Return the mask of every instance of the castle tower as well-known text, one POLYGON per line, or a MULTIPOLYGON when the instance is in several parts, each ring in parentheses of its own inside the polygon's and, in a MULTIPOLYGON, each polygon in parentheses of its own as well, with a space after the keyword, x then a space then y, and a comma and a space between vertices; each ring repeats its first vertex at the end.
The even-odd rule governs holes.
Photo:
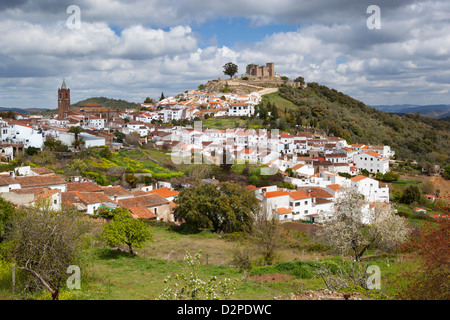
POLYGON ((275 74, 274 69, 274 63, 272 62, 268 63, 266 63, 267 70, 268 72, 267 76, 270 77, 274 77, 275 74))
POLYGON ((64 79, 61 86, 62 87, 58 89, 58 119, 62 120, 67 118, 70 107, 70 89, 67 88, 64 79))

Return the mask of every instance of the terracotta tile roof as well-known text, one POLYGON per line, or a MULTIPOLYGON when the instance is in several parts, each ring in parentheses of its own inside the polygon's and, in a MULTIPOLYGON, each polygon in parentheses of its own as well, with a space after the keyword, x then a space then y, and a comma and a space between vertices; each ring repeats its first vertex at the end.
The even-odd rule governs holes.
POLYGON ((135 190, 137 191, 132 191, 132 193, 135 197, 140 196, 146 195, 149 194, 145 191, 141 190, 135 190))
POLYGON ((148 209, 147 208, 139 207, 135 206, 137 207, 132 207, 128 208, 128 209, 130 213, 134 218, 147 219, 154 219, 158 217, 148 209))
POLYGON ((43 199, 51 196, 55 194, 60 193, 60 190, 58 189, 48 189, 41 193, 36 196, 37 199, 43 199))
MULTIPOLYGON (((21 185, 21 188, 25 188, 40 187, 54 185, 62 184, 66 184, 65 180, 56 175, 48 175, 44 176, 21 176, 13 178, 9 177, 8 178, 2 177, 1 179, 5 180, 7 184, 12 184, 16 183, 21 185)), ((4 184, 0 179, 0 185, 4 184)))
POLYGON ((278 191, 266 192, 265 197, 266 198, 270 198, 284 196, 288 195, 290 194, 284 191, 280 190, 278 191))
POLYGON ((34 187, 36 188, 18 189, 14 189, 10 191, 13 192, 17 194, 34 194, 35 198, 40 199, 48 197, 52 195, 60 192, 60 190, 58 189, 51 189, 47 187, 34 187))
POLYGON ((121 186, 111 186, 107 187, 103 187, 103 193, 107 196, 109 197, 127 195, 132 195, 132 192, 129 191, 121 186))
POLYGON ((358 182, 362 180, 369 178, 363 175, 358 175, 350 179, 351 181, 358 182))
POLYGON ((118 200, 119 207, 120 206, 128 209, 134 207, 145 207, 145 208, 169 204, 169 201, 157 194, 149 194, 145 195, 131 198, 123 199, 118 200))
POLYGON ((325 204, 334 202, 332 200, 328 200, 324 198, 316 198, 315 203, 318 204, 325 204))
POLYGON ((178 192, 170 189, 166 187, 162 187, 164 188, 155 189, 146 193, 151 194, 157 194, 164 198, 166 198, 178 195, 180 193, 178 192))
POLYGON ((364 153, 374 157, 381 159, 382 158, 381 155, 380 155, 377 153, 372 151, 368 151, 364 153))
POLYGON ((67 184, 67 191, 71 191, 88 192, 102 192, 103 190, 104 189, 100 186, 94 183, 87 181, 89 182, 72 182, 67 184))
POLYGON ((309 187, 305 187, 300 189, 308 193, 313 198, 333 198, 333 196, 322 188, 318 187, 313 187, 307 188, 309 187))
POLYGON ((87 204, 101 203, 105 202, 109 202, 112 200, 111 199, 102 193, 98 192, 82 192, 74 191, 75 195, 80 199, 82 203, 87 204))
POLYGON ((300 190, 296 190, 298 191, 291 191, 289 194, 291 199, 292 198, 293 200, 297 200, 310 198, 312 197, 308 195, 307 192, 300 190))
POLYGON ((41 167, 39 168, 31 168, 31 172, 32 171, 37 174, 39 175, 54 174, 56 173, 54 171, 49 169, 45 167, 41 167))
POLYGON ((276 211, 277 213, 281 215, 284 214, 292 213, 293 211, 292 209, 288 208, 278 208, 276 211))
POLYGON ((328 188, 334 191, 337 191, 341 189, 341 186, 338 184, 331 184, 326 186, 328 187, 328 188))
POLYGON ((325 155, 325 158, 332 158, 343 157, 343 158, 347 157, 347 155, 343 153, 337 153, 333 154, 329 154, 325 155))

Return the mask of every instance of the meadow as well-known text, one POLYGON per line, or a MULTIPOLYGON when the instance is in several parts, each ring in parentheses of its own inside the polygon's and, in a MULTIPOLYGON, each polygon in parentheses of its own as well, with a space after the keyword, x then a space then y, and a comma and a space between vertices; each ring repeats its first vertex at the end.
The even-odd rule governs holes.
MULTIPOLYGON (((81 290, 64 290, 60 299, 83 300, 155 300, 169 285, 163 282, 166 276, 191 272, 189 268, 183 260, 185 253, 194 254, 201 250, 201 264, 198 269, 199 278, 206 280, 215 275, 220 280, 227 278, 235 281, 235 292, 230 298, 236 300, 271 300, 275 297, 288 297, 292 293, 299 293, 310 290, 326 289, 324 282, 314 271, 322 264, 332 265, 342 261, 342 257, 334 255, 326 250, 312 250, 308 243, 308 237, 304 234, 296 238, 299 242, 295 245, 284 245, 278 249, 276 259, 272 265, 263 265, 258 263, 256 247, 251 249, 255 263, 249 274, 232 265, 233 252, 244 244, 238 238, 226 237, 207 231, 188 233, 176 231, 166 225, 161 226, 155 225, 150 226, 153 233, 153 241, 145 244, 143 248, 137 249, 138 254, 133 256, 121 251, 107 247, 96 241, 83 249, 81 269, 81 290)), ((364 258, 381 268, 382 289, 372 293, 365 291, 365 297, 371 299, 388 299, 395 291, 389 286, 392 279, 409 264, 396 255, 379 254, 372 250, 364 258)), ((11 278, 10 265, 3 263, 0 267, 0 299, 50 299, 49 295, 44 294, 26 295, 19 294, 11 295, 11 278)), ((357 291, 361 288, 352 288, 357 291)))

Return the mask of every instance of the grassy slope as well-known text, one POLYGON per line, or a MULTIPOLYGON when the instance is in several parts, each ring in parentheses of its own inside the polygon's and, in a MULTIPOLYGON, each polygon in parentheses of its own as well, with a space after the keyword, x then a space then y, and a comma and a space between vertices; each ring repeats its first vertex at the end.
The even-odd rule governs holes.
MULTIPOLYGON (((271 299, 275 296, 287 296, 291 293, 308 290, 316 290, 324 287, 323 281, 317 277, 304 279, 293 276, 288 271, 284 271, 276 266, 256 267, 253 274, 260 275, 285 274, 286 278, 279 281, 270 281, 271 276, 267 277, 268 281, 250 278, 241 282, 243 274, 231 266, 232 252, 237 243, 220 239, 217 235, 206 232, 198 234, 182 235, 161 227, 153 227, 154 241, 145 245, 143 249, 138 249, 139 255, 135 257, 130 257, 126 254, 114 252, 108 249, 96 248, 86 251, 90 258, 89 266, 85 271, 88 281, 82 284, 83 290, 74 293, 73 299, 94 299, 98 300, 107 299, 113 300, 118 299, 156 299, 168 285, 163 281, 168 275, 172 275, 191 272, 182 260, 186 250, 193 254, 202 249, 201 265, 198 270, 199 277, 205 280, 214 275, 220 280, 227 278, 238 280, 235 294, 232 299, 260 300, 271 299), (206 265, 206 254, 208 254, 208 265, 206 265)), ((388 283, 402 268, 402 262, 395 262, 395 256, 374 257, 370 264, 376 264, 381 268, 383 289, 385 293, 392 292, 390 287, 385 287, 388 283)), ((278 262, 297 261, 317 261, 317 258, 332 258, 332 256, 324 256, 307 253, 290 248, 281 250, 279 254, 278 262)))
MULTIPOLYGON (((85 300, 154 300, 170 285, 163 283, 166 276, 184 273, 187 274, 191 271, 183 261, 186 250, 193 254, 202 250, 201 265, 198 269, 198 276, 205 281, 214 275, 220 280, 227 278, 237 281, 235 293, 231 298, 241 300, 270 300, 277 296, 287 297, 290 293, 325 288, 324 283, 319 277, 303 278, 297 276, 286 268, 286 262, 307 261, 315 263, 324 259, 330 262, 340 258, 332 255, 320 254, 316 252, 309 252, 301 247, 287 246, 278 250, 277 260, 273 266, 255 267, 250 277, 243 281, 243 273, 230 265, 233 251, 240 243, 221 238, 216 234, 205 231, 195 234, 181 234, 161 226, 152 226, 154 241, 146 244, 138 250, 138 256, 132 257, 125 253, 99 246, 90 246, 84 250, 84 261, 82 265, 81 290, 63 291, 62 298, 85 300), (208 264, 206 264, 206 255, 208 255, 208 264), (272 281, 273 277, 280 281, 272 281)), ((394 292, 390 284, 407 267, 409 262, 405 260, 400 261, 396 255, 377 255, 372 249, 369 253, 370 263, 379 266, 381 270, 382 293, 389 295, 394 292)), ((10 273, 10 266, 4 264, 0 269, 0 299, 21 299, 26 297, 18 296, 12 297, 10 293, 11 278, 10 273)), ((250 248, 253 261, 258 257, 255 248, 250 248)), ((36 299, 43 299, 42 293, 27 298, 36 299)))

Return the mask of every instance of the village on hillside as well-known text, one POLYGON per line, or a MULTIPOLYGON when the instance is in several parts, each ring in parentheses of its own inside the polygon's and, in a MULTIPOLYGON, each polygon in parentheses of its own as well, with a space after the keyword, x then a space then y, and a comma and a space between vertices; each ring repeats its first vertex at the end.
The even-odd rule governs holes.
MULTIPOLYGON (((266 168, 268 174, 282 173, 286 182, 294 188, 282 188, 275 186, 256 187, 248 184, 247 189, 253 191, 261 202, 265 211, 284 221, 296 221, 324 222, 332 218, 334 202, 344 188, 355 188, 367 199, 367 213, 374 203, 389 203, 389 187, 368 175, 385 174, 389 172, 390 162, 394 152, 389 146, 377 145, 348 144, 344 138, 319 135, 306 131, 293 134, 276 130, 231 128, 224 130, 205 128, 201 127, 201 120, 213 117, 251 117, 255 115, 255 108, 261 101, 261 91, 255 91, 245 94, 189 90, 175 97, 162 97, 159 102, 141 104, 141 108, 122 111, 91 103, 72 108, 70 102, 70 91, 64 80, 58 91, 58 114, 53 117, 18 115, 13 119, 0 119, 1 129, 0 151, 4 162, 14 160, 14 155, 30 147, 42 150, 46 139, 53 138, 68 146, 71 151, 77 151, 74 142, 81 138, 85 148, 107 146, 115 152, 124 146, 115 140, 117 133, 137 136, 139 144, 153 143, 157 148, 171 150, 172 160, 188 163, 194 158, 202 162, 220 165, 224 162, 256 164, 266 168), (166 125, 174 121, 193 121, 195 125, 166 125), (83 128, 77 134, 73 130, 74 126, 83 128)), ((71 177, 71 181, 46 168, 34 168, 23 166, 0 174, 0 191, 3 198, 17 205, 24 206, 34 205, 45 199, 53 209, 74 208, 88 214, 95 214, 101 208, 113 209, 119 207, 126 208, 136 218, 152 219, 175 222, 173 213, 178 193, 168 181, 160 181, 155 184, 129 190, 121 186, 101 186, 86 177, 71 177)))

